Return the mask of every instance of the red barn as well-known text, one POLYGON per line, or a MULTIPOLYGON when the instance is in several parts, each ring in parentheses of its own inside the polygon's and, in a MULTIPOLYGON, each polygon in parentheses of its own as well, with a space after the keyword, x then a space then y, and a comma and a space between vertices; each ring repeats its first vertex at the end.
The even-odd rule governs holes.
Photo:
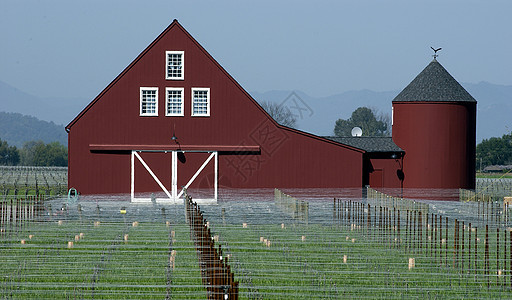
POLYGON ((155 192, 166 199, 175 200, 181 196, 183 188, 206 188, 213 192, 212 198, 217 199, 218 187, 236 188, 355 188, 360 196, 362 187, 387 188, 397 194, 397 188, 414 189, 444 189, 475 188, 475 162, 476 102, 435 59, 393 100, 393 138, 344 137, 321 137, 280 125, 273 120, 262 108, 214 59, 179 23, 175 20, 68 125, 69 169, 68 185, 83 194, 130 194, 133 201, 155 192))
MULTIPOLYGON (((276 123, 260 106, 179 23, 175 20, 67 126, 69 144, 69 185, 83 194, 131 193, 134 199, 145 193, 158 192, 173 200, 180 196, 181 186, 212 188, 217 198, 217 187, 248 188, 360 188, 369 182, 365 159, 370 153, 364 149, 282 126, 276 123)), ((391 179, 391 185, 400 186, 399 180, 391 179)))

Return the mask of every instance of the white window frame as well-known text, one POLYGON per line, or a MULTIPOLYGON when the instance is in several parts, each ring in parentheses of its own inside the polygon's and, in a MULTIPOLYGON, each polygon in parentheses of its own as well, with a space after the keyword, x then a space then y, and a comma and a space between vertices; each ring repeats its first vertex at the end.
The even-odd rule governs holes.
POLYGON ((140 98, 140 106, 139 110, 140 116, 158 116, 158 87, 140 87, 139 100, 140 98), (155 113, 143 113, 143 91, 155 91, 156 96, 155 101, 156 101, 155 106, 155 113))
POLYGON ((165 110, 166 111, 165 114, 167 116, 184 116, 184 88, 167 87, 166 89, 166 93, 165 110), (169 112, 169 92, 171 91, 180 91, 181 93, 181 101, 180 105, 181 109, 181 113, 173 113, 169 112))
POLYGON ((210 115, 210 98, 211 100, 210 92, 210 88, 192 88, 191 91, 191 104, 192 102, 191 109, 191 116, 198 117, 209 117, 210 115), (205 113, 200 114, 194 113, 194 107, 195 103, 194 92, 196 91, 206 91, 207 93, 207 112, 205 113))
POLYGON ((165 78, 168 80, 184 80, 184 70, 185 72, 184 63, 184 51, 166 51, 165 68, 165 78), (169 56, 174 54, 180 54, 181 56, 181 76, 170 76, 168 71, 169 65, 169 56))

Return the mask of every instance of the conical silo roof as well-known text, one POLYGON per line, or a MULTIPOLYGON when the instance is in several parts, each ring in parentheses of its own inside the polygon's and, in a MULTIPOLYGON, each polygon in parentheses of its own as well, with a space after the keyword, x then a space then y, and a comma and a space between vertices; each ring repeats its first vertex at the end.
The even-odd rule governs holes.
POLYGON ((440 101, 453 102, 477 102, 451 75, 435 58, 425 68, 422 72, 417 75, 415 79, 400 92, 393 100, 393 102, 436 102, 440 101))

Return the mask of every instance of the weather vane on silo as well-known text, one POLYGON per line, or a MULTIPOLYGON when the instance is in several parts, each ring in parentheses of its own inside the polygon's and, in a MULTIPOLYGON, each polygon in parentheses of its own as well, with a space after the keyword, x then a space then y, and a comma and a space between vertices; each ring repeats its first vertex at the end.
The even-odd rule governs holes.
POLYGON ((435 60, 438 56, 437 53, 437 52, 441 50, 443 48, 438 48, 436 49, 432 47, 430 48, 434 51, 434 55, 433 56, 435 60))

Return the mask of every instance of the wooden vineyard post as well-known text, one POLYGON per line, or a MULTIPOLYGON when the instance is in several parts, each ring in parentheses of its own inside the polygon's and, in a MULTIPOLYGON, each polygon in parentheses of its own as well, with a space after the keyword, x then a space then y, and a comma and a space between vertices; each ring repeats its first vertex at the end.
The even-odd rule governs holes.
POLYGON ((489 241, 488 228, 488 224, 486 224, 485 244, 484 262, 485 266, 485 274, 487 277, 488 285, 488 289, 490 286, 490 280, 489 276, 490 272, 489 257, 489 241))
POLYGON ((389 248, 388 233, 388 227, 387 220, 388 222, 387 214, 388 208, 386 207, 384 207, 383 212, 383 231, 386 243, 388 246, 389 248))
POLYGON ((408 238, 409 243, 409 247, 410 251, 408 252, 412 252, 414 251, 413 246, 414 248, 414 225, 413 210, 411 210, 409 216, 410 220, 409 221, 409 240, 408 238))
POLYGON ((394 248, 396 247, 397 239, 397 231, 396 214, 397 210, 394 205, 393 208, 393 236, 394 248))
POLYGON ((339 221, 338 221, 340 225, 344 225, 346 224, 347 214, 347 209, 346 205, 347 201, 343 201, 339 199, 338 198, 339 214, 339 221))
MULTIPOLYGON (((447 260, 448 256, 448 236, 449 238, 448 231, 449 225, 448 221, 448 217, 446 217, 445 221, 446 227, 446 231, 445 236, 446 240, 445 249, 445 265, 448 266, 447 260)), ((441 259, 442 261, 442 258, 441 259)))
POLYGON ((347 214, 348 214, 347 218, 349 225, 351 221, 351 206, 352 202, 351 199, 348 203, 348 209, 347 214))
POLYGON ((336 198, 334 198, 333 203, 333 223, 336 224, 336 198))
POLYGON ((359 226, 363 224, 361 216, 362 216, 361 211, 362 213, 361 207, 361 203, 357 202, 356 203, 356 212, 357 212, 356 216, 357 216, 355 224, 357 230, 358 228, 359 230, 359 226))
MULTIPOLYGON (((346 201, 341 201, 340 208, 340 223, 341 221, 343 225, 346 219, 346 201)), ((339 201, 338 203, 340 203, 339 201)))
POLYGON ((342 219, 343 225, 346 225, 348 221, 348 201, 342 201, 342 209, 341 213, 342 215, 342 219))
POLYGON ((423 252, 423 245, 422 234, 423 226, 422 228, 423 220, 421 218, 421 210, 418 214, 418 220, 419 218, 418 225, 419 227, 418 232, 419 236, 418 241, 420 248, 419 253, 423 252))
POLYGON ((343 202, 340 201, 340 199, 337 199, 338 210, 337 212, 338 224, 341 224, 341 222, 343 218, 343 213, 342 215, 343 209, 343 202))
POLYGON ((375 204, 374 209, 374 230, 373 230, 372 230, 374 234, 374 239, 377 239, 378 238, 377 234, 378 236, 378 230, 375 230, 376 229, 378 225, 377 216, 377 207, 375 204))
POLYGON ((352 224, 354 224, 354 230, 356 230, 357 229, 358 217, 359 210, 357 208, 357 202, 352 202, 353 215, 352 220, 352 224))
POLYGON ((392 218, 391 209, 389 208, 387 208, 387 225, 388 237, 389 245, 390 249, 393 244, 392 224, 392 218))
POLYGON ((433 252, 434 234, 434 215, 432 212, 431 217, 430 235, 430 256, 433 257, 433 252))
POLYGON ((460 235, 460 222, 461 221, 457 220, 457 225, 456 232, 457 230, 456 243, 456 266, 459 267, 459 266, 460 258, 459 260, 461 246, 460 245, 461 240, 460 235))
POLYGON ((360 225, 360 229, 361 231, 364 230, 365 220, 364 209, 364 205, 363 203, 359 203, 359 215, 360 225))
POLYGON ((509 241, 510 245, 509 246, 509 270, 510 282, 510 286, 512 289, 512 230, 510 230, 509 233, 509 241))
POLYGON ((385 244, 389 247, 389 244, 387 230, 388 232, 387 223, 387 207, 384 207, 383 210, 383 232, 385 244))
POLYGON ((497 278, 497 284, 499 285, 500 270, 499 257, 499 227, 497 227, 496 230, 497 230, 496 237, 497 238, 496 245, 496 267, 498 275, 497 278))
MULTIPOLYGON (((397 223, 397 227, 398 243, 398 247, 400 248, 401 241, 400 228, 400 210, 398 210, 397 223)), ((511 255, 512 257, 512 253, 511 251, 511 255)), ((512 235, 512 230, 511 233, 512 235)), ((512 265, 512 262, 511 263, 512 265)))
POLYGON ((412 228, 413 234, 412 243, 412 247, 413 251, 411 252, 415 252, 416 242, 417 237, 416 234, 416 220, 417 222, 416 215, 416 210, 414 210, 413 219, 413 224, 412 228))
POLYGON ((478 272, 477 257, 477 253, 478 243, 477 245, 478 240, 477 235, 478 237, 478 229, 479 228, 475 227, 475 249, 474 253, 475 257, 474 262, 475 260, 475 279, 476 281, 476 276, 478 272))
POLYGON ((486 205, 486 209, 485 216, 486 222, 489 222, 489 202, 487 198, 486 205))
POLYGON ((457 237, 458 223, 457 219, 455 219, 454 224, 454 239, 453 246, 453 265, 452 265, 455 269, 456 265, 456 259, 457 241, 457 237))
POLYGON ((379 210, 379 238, 382 239, 382 208, 380 205, 379 210))
POLYGON ((434 233, 433 237, 434 243, 434 258, 437 263, 437 235, 438 229, 437 222, 437 215, 434 215, 435 224, 434 227, 434 233))
POLYGON ((442 265, 442 260, 443 254, 442 256, 443 250, 442 232, 442 216, 439 216, 439 255, 440 265, 442 265))
POLYGON ((429 221, 429 215, 427 211, 426 216, 426 220, 425 237, 425 254, 428 254, 429 238, 428 240, 429 234, 429 226, 430 228, 429 221))
POLYGON ((504 246, 503 265, 503 285, 505 286, 507 285, 506 281, 507 267, 507 229, 505 228, 503 233, 504 235, 504 241, 503 239, 504 246))
POLYGON ((394 246, 393 243, 394 243, 393 224, 393 213, 391 210, 391 208, 388 208, 388 219, 389 225, 388 223, 389 241, 389 247, 394 246))
POLYGON ((388 208, 386 208, 386 230, 388 243, 388 247, 391 248, 392 243, 391 238, 391 222, 390 209, 388 208))
POLYGON ((367 204, 367 237, 369 234, 369 232, 371 228, 371 208, 370 204, 367 204))
POLYGON ((472 230, 471 223, 469 223, 468 228, 468 272, 470 272, 471 266, 471 234, 472 230))
POLYGON ((341 225, 344 219, 344 210, 345 206, 344 205, 344 201, 341 201, 341 203, 339 198, 338 200, 338 224, 340 224, 341 225))
POLYGON ((353 202, 351 203, 352 211, 352 220, 351 224, 353 225, 355 231, 357 229, 358 219, 358 215, 357 202, 353 202))
POLYGON ((365 225, 367 220, 366 218, 365 211, 365 207, 364 203, 360 203, 360 214, 361 226, 361 230, 364 230, 365 225))
POLYGON ((463 273, 464 269, 464 253, 465 247, 464 243, 465 241, 464 237, 465 229, 465 224, 463 220, 462 225, 462 237, 461 254, 461 270, 463 273))
POLYGON ((492 223, 494 219, 495 221, 494 210, 494 201, 491 200, 491 223, 492 223))
MULTIPOLYGON (((503 278, 502 282, 503 281, 502 285, 505 286, 507 285, 506 281, 507 267, 507 231, 506 227, 503 231, 503 255, 502 260, 503 270, 502 272, 503 278)), ((505 217, 503 217, 503 221, 505 221, 505 217)))
POLYGON ((408 209, 407 212, 407 222, 405 225, 405 241, 407 252, 409 252, 410 248, 409 241, 410 243, 410 236, 411 218, 411 214, 408 209))

